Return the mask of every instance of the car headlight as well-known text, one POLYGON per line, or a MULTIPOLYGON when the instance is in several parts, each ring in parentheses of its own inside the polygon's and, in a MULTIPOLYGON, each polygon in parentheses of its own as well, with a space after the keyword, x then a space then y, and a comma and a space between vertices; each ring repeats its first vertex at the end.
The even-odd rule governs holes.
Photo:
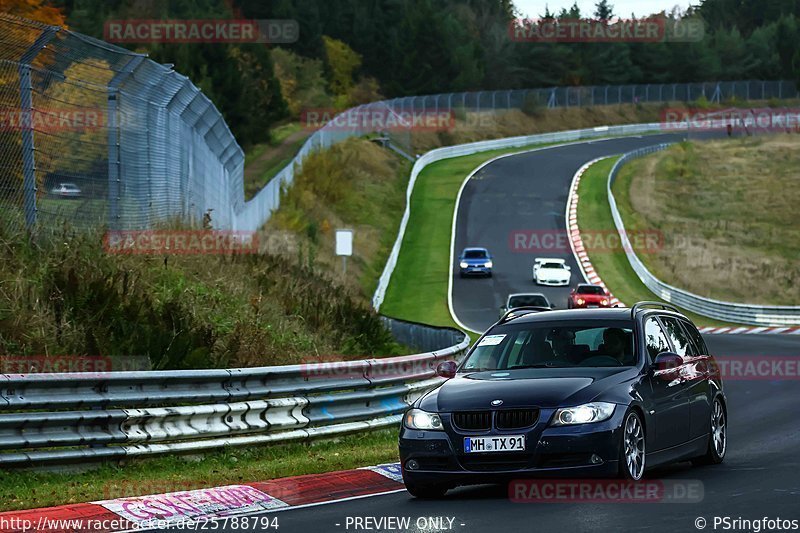
POLYGON ((419 430, 443 430, 440 416, 435 413, 431 413, 418 409, 410 409, 405 416, 405 424, 407 428, 419 430))
POLYGON ((585 302, 584 300, 579 298, 577 301, 578 306, 579 305, 583 305, 585 302))
POLYGON ((491 261, 487 261, 485 265, 486 268, 492 268, 493 266, 493 262, 491 261))
POLYGON ((469 263, 461 261, 463 262, 460 262, 460 268, 467 268, 469 263))
POLYGON ((607 299, 603 299, 601 302, 601 305, 605 306, 609 304, 609 301, 607 299))
POLYGON ((561 408, 556 411, 551 425, 560 426, 599 422, 609 419, 612 415, 615 408, 615 404, 603 402, 594 402, 574 407, 566 408, 561 408))

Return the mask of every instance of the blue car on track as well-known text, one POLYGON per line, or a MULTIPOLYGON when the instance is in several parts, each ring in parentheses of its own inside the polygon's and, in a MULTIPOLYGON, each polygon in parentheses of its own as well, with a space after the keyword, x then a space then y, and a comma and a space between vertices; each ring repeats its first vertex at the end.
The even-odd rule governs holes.
POLYGON ((475 275, 491 277, 493 265, 492 256, 486 248, 470 247, 463 250, 458 259, 460 276, 465 277, 469 275, 475 275))

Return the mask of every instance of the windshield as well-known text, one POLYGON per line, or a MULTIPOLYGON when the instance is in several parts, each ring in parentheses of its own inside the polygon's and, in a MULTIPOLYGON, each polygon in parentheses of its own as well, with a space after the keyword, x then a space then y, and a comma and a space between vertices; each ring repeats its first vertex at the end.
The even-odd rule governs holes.
POLYGON ((543 264, 542 264, 541 268, 546 269, 563 269, 564 265, 560 263, 545 263, 543 264))
POLYGON ((488 370, 509 370, 517 368, 554 367, 601 367, 632 366, 636 364, 632 330, 629 322, 610 323, 604 320, 573 325, 540 323, 503 326, 494 329, 482 339, 469 355, 460 371, 469 372, 488 370))
POLYGON ((482 250, 468 250, 464 252, 463 257, 466 259, 483 259, 487 257, 487 252, 482 250))
POLYGON ((605 294, 604 289, 598 286, 580 286, 576 289, 578 294, 584 294, 601 295, 605 294))
POLYGON ((550 305, 546 298, 542 295, 517 295, 519 296, 514 296, 509 299, 508 307, 511 308, 527 306, 533 306, 550 307, 550 305))

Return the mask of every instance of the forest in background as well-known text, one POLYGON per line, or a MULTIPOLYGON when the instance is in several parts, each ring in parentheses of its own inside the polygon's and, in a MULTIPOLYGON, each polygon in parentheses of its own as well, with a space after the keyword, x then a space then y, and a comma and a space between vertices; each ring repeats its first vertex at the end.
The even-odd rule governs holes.
MULTIPOLYGON (((158 61, 175 65, 175 69, 191 78, 218 106, 240 143, 246 147, 269 140, 271 126, 298 117, 302 109, 312 107, 344 108, 380 98, 457 91, 530 88, 563 85, 604 85, 752 79, 800 79, 800 0, 704 0, 686 12, 662 13, 667 18, 698 18, 706 22, 704 39, 690 43, 532 43, 511 40, 508 25, 518 14, 511 0, 272 0, 41 0, 0 0, 1 10, 53 23, 62 20, 70 28, 102 39, 104 22, 111 19, 204 19, 213 18, 294 19, 300 24, 300 39, 295 43, 277 46, 258 44, 143 44, 125 45, 158 61)), ((600 0, 592 13, 582 13, 577 7, 550 14, 543 1, 540 17, 570 18, 627 16, 614 11, 613 2, 600 0)))

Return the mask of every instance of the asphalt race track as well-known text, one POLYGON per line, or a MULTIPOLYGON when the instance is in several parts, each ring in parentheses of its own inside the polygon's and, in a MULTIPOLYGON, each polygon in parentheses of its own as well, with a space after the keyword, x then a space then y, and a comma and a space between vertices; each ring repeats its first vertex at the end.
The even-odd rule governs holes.
POLYGON ((459 278, 456 264, 452 266, 453 285, 452 296, 454 311, 461 323, 474 331, 482 332, 496 321, 508 294, 520 292, 542 292, 559 309, 565 309, 570 288, 538 286, 532 280, 533 259, 540 256, 566 259, 572 273, 571 286, 585 281, 566 239, 565 212, 569 187, 573 177, 580 167, 595 158, 620 154, 650 145, 681 140, 682 136, 673 134, 594 141, 543 150, 499 159, 481 169, 464 187, 458 208, 455 242, 456 256, 466 246, 483 246, 488 248, 493 256, 493 278, 459 278), (527 243, 539 241, 543 247, 516 246, 515 239, 516 234, 528 235, 527 243))
MULTIPOLYGON (((511 503, 505 486, 466 487, 450 491, 442 500, 426 501, 412 499, 405 491, 277 513, 281 532, 366 531, 347 526, 347 517, 411 517, 412 526, 418 517, 452 517, 452 531, 507 533, 521 531, 652 531, 679 532, 699 531, 695 521, 703 517, 706 531, 723 531, 721 524, 714 528, 714 516, 758 520, 764 517, 800 520, 800 421, 797 414, 800 401, 800 380, 728 380, 725 385, 729 403, 729 439, 727 456, 723 465, 698 467, 682 463, 647 473, 646 479, 700 481, 704 489, 701 503, 511 503)), ((551 149, 502 159, 489 165, 465 187, 458 215, 456 250, 468 245, 488 246, 495 256, 495 273, 492 279, 454 279, 454 307, 461 321, 478 331, 495 321, 502 301, 509 292, 542 291, 562 309, 566 304, 567 289, 537 288, 529 277, 534 255, 514 253, 508 245, 508 233, 517 230, 563 230, 567 189, 574 172, 586 162, 597 157, 619 153, 676 137, 663 134, 657 137, 616 139, 551 149)), ((800 359, 800 335, 706 335, 708 346, 716 356, 788 356, 800 359)), ((573 284, 580 280, 580 271, 570 253, 566 252, 553 256, 568 258, 574 274, 573 284)), ((423 531, 412 529, 373 529, 369 531, 423 531)))

